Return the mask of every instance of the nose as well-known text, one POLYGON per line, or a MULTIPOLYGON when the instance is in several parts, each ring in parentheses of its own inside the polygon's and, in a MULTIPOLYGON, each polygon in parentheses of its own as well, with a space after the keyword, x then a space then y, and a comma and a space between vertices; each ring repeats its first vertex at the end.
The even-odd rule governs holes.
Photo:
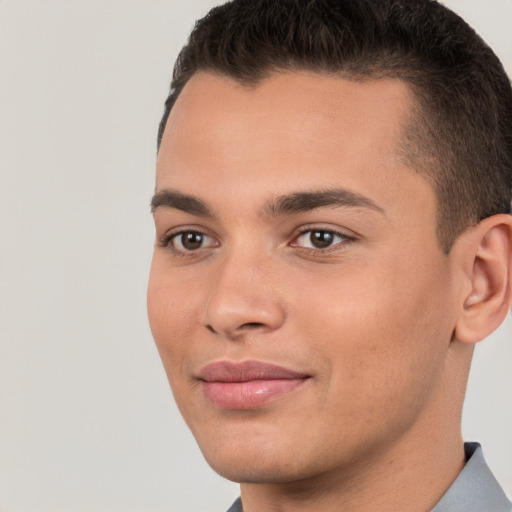
POLYGON ((286 316, 284 304, 277 285, 276 273, 272 271, 272 264, 268 256, 257 259, 243 254, 227 258, 216 269, 215 277, 210 281, 210 292, 206 306, 204 323, 207 329, 213 333, 231 340, 238 339, 246 335, 268 333, 280 328, 285 321, 286 316))

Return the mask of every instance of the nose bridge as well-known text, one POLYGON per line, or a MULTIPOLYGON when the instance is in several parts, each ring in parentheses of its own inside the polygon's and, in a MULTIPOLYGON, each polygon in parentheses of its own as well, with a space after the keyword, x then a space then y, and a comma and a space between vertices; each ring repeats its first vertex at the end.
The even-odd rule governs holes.
POLYGON ((250 331, 269 331, 279 328, 285 320, 284 304, 278 292, 273 260, 269 254, 247 247, 239 249, 234 248, 219 258, 217 271, 210 284, 210 291, 206 305, 205 318, 206 327, 211 331, 230 338, 234 338, 250 331))

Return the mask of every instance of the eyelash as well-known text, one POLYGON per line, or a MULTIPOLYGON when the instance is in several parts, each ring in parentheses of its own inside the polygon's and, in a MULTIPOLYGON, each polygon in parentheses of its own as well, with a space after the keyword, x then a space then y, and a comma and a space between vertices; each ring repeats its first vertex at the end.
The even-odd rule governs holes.
POLYGON ((298 234, 293 239, 289 246, 295 247, 299 250, 306 252, 311 255, 324 255, 341 250, 340 246, 344 246, 356 240, 356 237, 334 229, 315 226, 307 226, 299 230, 298 234), (327 233, 342 239, 342 241, 335 243, 323 249, 306 248, 297 245, 293 245, 295 241, 305 234, 314 232, 320 232, 327 233))
MULTIPOLYGON (((332 252, 339 251, 341 245, 346 245, 356 240, 356 237, 340 231, 314 226, 306 226, 298 231, 293 237, 292 241, 287 245, 294 247, 303 252, 313 256, 330 254, 332 252), (316 249, 308 247, 302 247, 293 243, 306 233, 319 232, 328 233, 343 240, 323 249, 316 249)), ((189 229, 184 229, 166 234, 159 242, 159 246, 168 249, 174 256, 184 258, 197 256, 205 248, 201 248, 184 252, 174 248, 172 243, 174 239, 185 234, 193 234, 215 239, 203 231, 198 229, 191 228, 189 229)))
POLYGON ((213 238, 203 231, 199 229, 192 228, 188 229, 181 229, 178 231, 165 234, 159 242, 159 246, 165 248, 169 250, 173 256, 186 258, 195 256, 205 248, 200 248, 196 250, 184 251, 180 251, 173 247, 173 240, 185 234, 192 234, 199 235, 203 237, 213 238))

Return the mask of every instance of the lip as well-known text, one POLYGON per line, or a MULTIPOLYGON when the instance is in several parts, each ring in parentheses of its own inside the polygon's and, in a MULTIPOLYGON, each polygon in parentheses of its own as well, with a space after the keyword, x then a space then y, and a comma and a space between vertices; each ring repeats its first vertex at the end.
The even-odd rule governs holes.
POLYGON ((296 371, 273 364, 256 361, 233 362, 229 361, 217 361, 202 367, 197 376, 202 385, 205 396, 213 405, 223 409, 252 409, 263 405, 302 386, 311 376, 305 373, 296 371))

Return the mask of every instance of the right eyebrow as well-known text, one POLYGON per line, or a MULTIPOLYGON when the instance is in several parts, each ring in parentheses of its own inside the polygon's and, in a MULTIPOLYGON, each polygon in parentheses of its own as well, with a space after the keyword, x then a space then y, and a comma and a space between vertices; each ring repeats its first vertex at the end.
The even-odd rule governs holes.
POLYGON ((214 217, 213 213, 203 201, 193 196, 183 194, 174 190, 167 189, 156 192, 151 201, 151 212, 153 213, 160 208, 172 208, 194 215, 202 217, 214 217))
POLYGON ((278 197, 267 204, 264 209, 265 214, 269 216, 275 216, 305 213, 319 208, 338 207, 367 208, 385 215, 385 211, 382 208, 369 198, 341 187, 329 189, 321 190, 301 191, 278 197))

